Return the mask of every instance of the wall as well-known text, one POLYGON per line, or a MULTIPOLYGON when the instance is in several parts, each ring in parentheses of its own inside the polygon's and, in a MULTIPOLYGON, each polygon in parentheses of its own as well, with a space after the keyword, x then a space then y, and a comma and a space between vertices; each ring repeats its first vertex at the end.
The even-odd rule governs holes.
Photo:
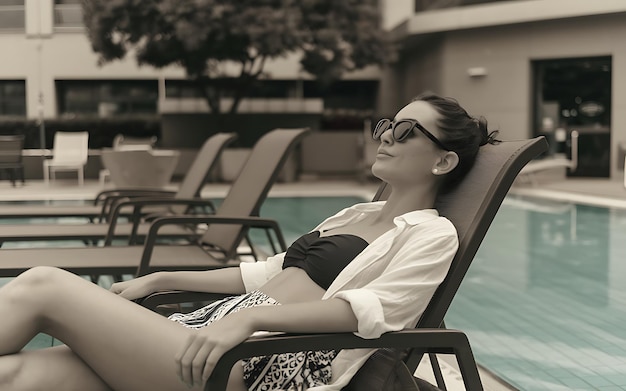
MULTIPOLYGON (((24 171, 24 175, 26 182, 29 180, 43 180, 43 162, 44 158, 41 154, 41 150, 31 149, 28 155, 23 157, 24 171)), ((87 163, 84 169, 84 175, 85 179, 98 179, 100 171, 103 168, 100 155, 101 155, 100 150, 90 150, 87 163)), ((77 175, 76 171, 59 171, 56 175, 56 179, 77 179, 77 175)))
POLYGON ((251 148, 257 140, 265 133, 275 128, 299 128, 306 127, 316 130, 320 128, 321 114, 292 114, 270 113, 242 113, 234 115, 224 114, 218 117, 205 113, 185 113, 181 114, 162 114, 161 119, 161 138, 158 144, 164 148, 196 148, 203 143, 206 138, 218 132, 238 132, 238 138, 231 146, 251 148))
POLYGON ((398 85, 399 94, 402 98, 395 110, 407 103, 417 95, 425 91, 430 91, 442 94, 444 78, 443 74, 444 68, 444 57, 443 46, 445 42, 441 36, 437 35, 433 35, 425 39, 416 46, 413 42, 404 49, 405 57, 398 67, 396 72, 402 80, 398 85))
POLYGON ((302 141, 300 150, 301 158, 301 171, 304 174, 325 175, 352 175, 359 174, 362 169, 362 163, 364 156, 364 147, 363 133, 358 131, 345 131, 338 130, 334 131, 318 132, 309 135, 302 141))

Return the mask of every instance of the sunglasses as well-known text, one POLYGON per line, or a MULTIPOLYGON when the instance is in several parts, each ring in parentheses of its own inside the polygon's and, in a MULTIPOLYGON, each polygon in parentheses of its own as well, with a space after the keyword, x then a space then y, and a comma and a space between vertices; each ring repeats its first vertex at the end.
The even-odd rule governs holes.
POLYGON ((420 130, 423 134, 443 150, 450 151, 450 148, 447 147, 417 121, 413 119, 402 119, 395 122, 389 119, 381 119, 377 124, 373 131, 373 140, 380 140, 383 133, 391 128, 393 140, 397 142, 404 142, 406 139, 416 134, 412 131, 416 128, 420 130))

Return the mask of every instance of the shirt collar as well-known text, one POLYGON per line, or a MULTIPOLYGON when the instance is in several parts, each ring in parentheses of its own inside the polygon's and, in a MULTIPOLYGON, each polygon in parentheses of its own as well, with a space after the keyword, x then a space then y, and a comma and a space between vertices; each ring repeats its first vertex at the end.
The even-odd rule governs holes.
POLYGON ((421 223, 429 221, 439 217, 438 211, 434 209, 423 209, 409 212, 402 215, 398 216, 393 220, 396 226, 398 221, 403 221, 410 225, 417 225, 421 223))
MULTIPOLYGON (((415 225, 438 218, 440 213, 435 209, 424 209, 422 210, 417 210, 408 212, 393 219, 397 226, 399 221, 403 221, 410 225, 415 225)), ((356 204, 349 209, 351 209, 356 212, 361 212, 365 213, 378 211, 382 208, 386 201, 377 201, 375 202, 369 202, 356 204)))

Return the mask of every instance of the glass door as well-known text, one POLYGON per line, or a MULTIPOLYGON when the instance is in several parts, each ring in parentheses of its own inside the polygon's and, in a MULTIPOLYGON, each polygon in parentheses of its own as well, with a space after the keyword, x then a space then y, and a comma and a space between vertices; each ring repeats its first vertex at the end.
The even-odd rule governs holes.
POLYGON ((567 171, 569 176, 601 177, 610 177, 610 157, 611 79, 612 69, 610 56, 594 57, 544 60, 533 61, 534 95, 533 134, 546 136, 550 144, 549 154, 564 154, 571 156, 570 134, 574 130, 578 131, 578 164, 576 169, 567 171))

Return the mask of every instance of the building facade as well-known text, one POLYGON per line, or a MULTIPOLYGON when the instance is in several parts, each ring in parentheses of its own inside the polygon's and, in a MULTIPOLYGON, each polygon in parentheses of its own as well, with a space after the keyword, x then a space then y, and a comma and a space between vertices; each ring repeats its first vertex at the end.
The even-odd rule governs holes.
MULTIPOLYGON (((186 79, 183 68, 174 66, 158 69, 148 66, 138 66, 131 52, 124 59, 99 66, 97 55, 92 51, 85 32, 79 0, 0 0, 0 51, 3 61, 0 71, 0 120, 14 119, 95 118, 127 117, 146 118, 172 114, 195 113, 208 113, 208 106, 186 79)), ((349 74, 344 79, 322 94, 310 76, 300 70, 299 57, 294 55, 270 61, 266 66, 267 80, 262 81, 251 97, 240 104, 238 113, 283 113, 331 116, 343 113, 357 114, 373 109, 380 71, 373 67, 349 74)), ((226 97, 221 106, 227 108, 230 102, 226 97)))
MULTIPOLYGON (((621 70, 626 59, 626 46, 621 42, 626 33, 626 0, 381 0, 380 9, 384 28, 389 30, 400 51, 396 61, 384 69, 373 67, 348 75, 323 97, 316 90, 314 82, 300 70, 297 55, 273 61, 267 65, 268 78, 252 96, 241 104, 239 112, 244 114, 265 113, 324 116, 346 113, 354 118, 391 115, 413 96, 425 90, 455 97, 473 113, 487 116, 492 128, 499 128, 505 140, 545 134, 551 142, 551 153, 567 151, 567 134, 574 130, 580 132, 579 169, 570 175, 607 177, 622 175, 626 134, 626 77, 621 70)), ((101 66, 87 39, 78 0, 0 0, 0 49, 3 61, 0 70, 0 121, 9 119, 46 120, 57 118, 110 118, 114 117, 167 118, 208 112, 207 104, 189 86, 182 69, 175 67, 159 69, 138 66, 133 56, 101 66)))
POLYGON ((626 2, 618 0, 531 0, 503 1, 464 5, 462 1, 429 1, 429 6, 445 5, 447 8, 419 8, 425 2, 404 0, 388 0, 385 5, 396 9, 387 15, 386 26, 401 44, 399 60, 382 77, 378 108, 382 112, 390 112, 419 92, 429 90, 457 98, 470 112, 483 115, 489 120, 491 127, 500 129, 502 139, 513 139, 545 134, 551 142, 551 153, 568 150, 558 143, 573 130, 580 132, 579 167, 569 175, 606 177, 623 175, 626 116, 626 46, 622 43, 626 33, 626 2))

